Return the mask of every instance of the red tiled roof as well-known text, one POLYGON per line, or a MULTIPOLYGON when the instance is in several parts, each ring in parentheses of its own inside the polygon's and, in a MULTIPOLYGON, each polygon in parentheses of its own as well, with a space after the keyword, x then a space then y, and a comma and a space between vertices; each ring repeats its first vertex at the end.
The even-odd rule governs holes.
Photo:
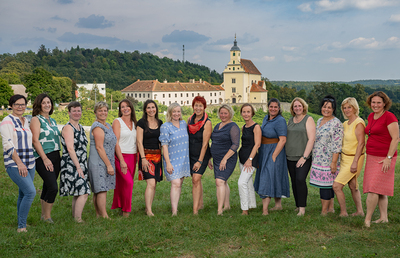
POLYGON ((138 80, 137 81, 120 91, 123 92, 163 92, 170 91, 174 92, 179 91, 177 92, 184 91, 214 91, 225 90, 221 86, 217 85, 212 85, 205 81, 199 82, 199 81, 187 83, 179 82, 168 82, 166 83, 155 80, 146 80, 142 81, 138 80))
POLYGON ((265 90, 261 85, 260 87, 260 82, 262 83, 262 81, 260 81, 257 83, 259 84, 253 83, 251 87, 250 92, 267 92, 266 88, 265 90))
POLYGON ((240 60, 242 66, 244 69, 246 73, 255 74, 261 75, 260 71, 257 68, 253 63, 251 60, 243 59, 240 60))

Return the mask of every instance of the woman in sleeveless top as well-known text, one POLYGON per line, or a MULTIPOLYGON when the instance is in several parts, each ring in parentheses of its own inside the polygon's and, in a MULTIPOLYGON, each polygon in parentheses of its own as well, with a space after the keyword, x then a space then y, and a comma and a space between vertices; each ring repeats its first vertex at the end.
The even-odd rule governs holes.
POLYGON ((52 99, 47 94, 43 93, 37 96, 33 105, 32 118, 30 126, 33 136, 34 155, 36 159, 36 170, 43 180, 43 185, 41 197, 41 203, 42 209, 41 220, 42 220, 48 223, 54 223, 51 217, 51 212, 58 190, 57 180, 60 170, 60 165, 61 161, 60 154, 60 133, 58 129, 56 121, 50 117, 54 109, 54 105, 52 99))
POLYGON ((113 203, 111 209, 121 208, 121 216, 128 217, 131 211, 132 201, 132 195, 136 165, 136 126, 137 122, 134 107, 130 100, 124 98, 119 104, 118 118, 115 119, 112 125, 113 131, 117 138, 117 143, 115 147, 115 157, 116 179, 116 185, 114 191, 113 203))
POLYGON ((158 109, 157 105, 154 101, 149 99, 143 104, 143 117, 137 122, 137 146, 139 154, 139 161, 138 166, 139 180, 145 179, 147 184, 145 192, 146 214, 149 216, 154 216, 152 209, 152 204, 154 199, 156 188, 156 184, 163 179, 161 155, 161 147, 159 139, 162 122, 158 117, 158 109))
POLYGON ((88 176, 87 155, 87 145, 88 141, 82 125, 78 124, 82 114, 82 108, 80 103, 76 101, 71 101, 68 106, 69 121, 63 128, 61 141, 63 148, 63 152, 61 160, 60 183, 60 196, 73 196, 72 205, 72 214, 76 222, 80 223, 83 222, 82 217, 82 212, 90 192, 88 176))
POLYGON ((305 214, 305 209, 307 202, 308 189, 306 181, 311 165, 312 158, 311 154, 315 139, 316 126, 312 116, 307 115, 308 109, 307 103, 302 99, 297 97, 292 101, 290 109, 292 116, 288 121, 286 149, 287 162, 292 185, 292 189, 296 205, 296 210, 298 210, 298 216, 301 216, 305 214))
POLYGON ((192 187, 193 201, 193 214, 198 214, 198 210, 203 208, 203 189, 201 179, 207 167, 211 155, 209 145, 212 129, 212 125, 205 110, 207 105, 205 100, 202 96, 197 96, 193 99, 192 106, 194 113, 188 120, 189 146, 190 167, 191 169, 193 189, 192 187))
POLYGON ((254 122, 252 118, 255 114, 254 109, 252 105, 247 103, 242 106, 240 112, 246 124, 242 127, 242 146, 239 151, 239 162, 241 173, 238 182, 238 186, 242 211, 242 215, 248 215, 248 210, 251 208, 256 208, 256 201, 252 175, 258 166, 258 154, 257 152, 261 144, 261 128, 258 124, 254 122))
POLYGON ((343 123, 344 131, 340 165, 340 171, 333 184, 333 189, 337 197, 341 209, 340 216, 343 217, 347 217, 348 215, 346 208, 345 197, 343 190, 343 188, 347 183, 350 188, 353 200, 356 206, 356 212, 351 215, 354 216, 364 216, 361 200, 361 197, 357 180, 361 172, 364 163, 365 151, 365 125, 364 120, 359 117, 359 107, 356 99, 349 97, 342 101, 341 108, 344 117, 349 119, 343 123))

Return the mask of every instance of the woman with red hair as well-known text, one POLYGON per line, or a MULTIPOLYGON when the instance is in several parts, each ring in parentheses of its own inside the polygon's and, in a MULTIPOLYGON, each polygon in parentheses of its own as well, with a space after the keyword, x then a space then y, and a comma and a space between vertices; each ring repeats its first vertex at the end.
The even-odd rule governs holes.
POLYGON ((207 113, 204 111, 207 105, 205 99, 200 96, 196 96, 193 100, 192 105, 194 112, 192 116, 188 120, 189 144, 189 153, 193 187, 192 191, 193 197, 193 214, 197 215, 199 209, 203 208, 203 190, 201 180, 211 156, 209 145, 212 129, 212 124, 208 117, 207 113))

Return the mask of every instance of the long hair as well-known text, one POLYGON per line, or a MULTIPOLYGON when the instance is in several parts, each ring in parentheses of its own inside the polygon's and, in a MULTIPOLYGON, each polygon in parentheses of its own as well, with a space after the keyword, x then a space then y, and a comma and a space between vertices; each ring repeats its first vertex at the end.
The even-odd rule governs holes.
POLYGON ((54 105, 53 101, 50 97, 50 96, 45 93, 40 93, 35 99, 33 105, 32 112, 32 116, 37 116, 42 111, 41 106, 42 102, 46 97, 49 98, 50 101, 52 106, 50 111, 49 114, 49 115, 53 115, 52 114, 54 110, 54 105))
POLYGON ((126 103, 129 108, 131 109, 131 118, 130 118, 134 123, 135 128, 137 124, 137 121, 134 107, 132 103, 129 99, 124 99, 119 102, 119 106, 118 117, 122 117, 122 113, 121 108, 122 103, 126 103))
POLYGON ((156 112, 155 117, 157 121, 160 121, 158 117, 158 107, 155 101, 149 99, 147 100, 146 100, 143 106, 143 114, 142 119, 144 120, 145 124, 145 131, 148 132, 149 130, 148 121, 148 117, 146 112, 147 106, 151 103, 153 103, 154 104, 156 108, 156 112))
POLYGON ((268 108, 272 102, 277 103, 278 107, 279 107, 279 111, 277 115, 278 116, 282 114, 282 112, 280 102, 277 98, 271 98, 268 103, 268 108))

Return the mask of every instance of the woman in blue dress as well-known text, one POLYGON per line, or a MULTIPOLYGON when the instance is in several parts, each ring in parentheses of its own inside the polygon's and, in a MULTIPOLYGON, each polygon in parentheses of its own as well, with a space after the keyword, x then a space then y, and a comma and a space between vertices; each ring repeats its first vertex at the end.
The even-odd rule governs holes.
POLYGON ((218 210, 218 215, 222 215, 224 210, 230 209, 230 204, 229 200, 230 190, 227 181, 235 168, 237 161, 237 151, 240 141, 240 130, 236 123, 231 121, 234 115, 233 109, 224 103, 219 109, 218 114, 221 122, 215 126, 211 136, 212 144, 210 149, 213 160, 213 166, 210 159, 209 164, 210 168, 214 167, 214 172, 217 190, 218 210))
POLYGON ((172 217, 177 215, 177 210, 181 192, 181 188, 185 177, 190 177, 189 144, 189 139, 186 122, 182 118, 181 106, 175 102, 168 107, 166 118, 166 123, 162 124, 160 131, 160 135, 159 139, 161 143, 163 151, 164 171, 167 181, 171 181, 171 189, 170 194, 172 210, 172 217))
POLYGON ((259 152, 259 167, 256 174, 254 186, 255 190, 263 201, 263 215, 268 215, 268 205, 273 197, 275 200, 275 207, 270 210, 282 210, 281 198, 289 197, 290 193, 289 186, 288 172, 286 160, 285 146, 287 134, 287 127, 285 119, 281 116, 280 104, 279 100, 273 97, 268 103, 268 115, 265 116, 261 127, 262 133, 262 143, 259 152))

